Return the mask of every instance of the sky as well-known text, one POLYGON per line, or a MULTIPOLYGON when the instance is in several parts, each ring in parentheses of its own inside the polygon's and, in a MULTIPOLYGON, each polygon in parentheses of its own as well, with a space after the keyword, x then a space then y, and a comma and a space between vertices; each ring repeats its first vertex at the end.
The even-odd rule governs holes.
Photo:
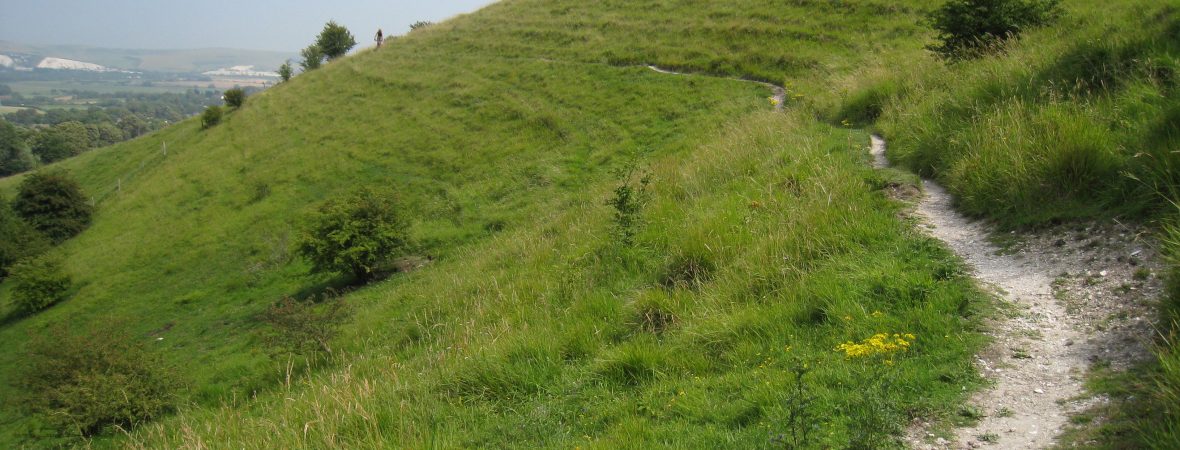
POLYGON ((95 47, 129 49, 181 49, 218 47, 295 52, 311 43, 327 21, 334 20, 350 30, 360 46, 369 46, 379 26, 387 36, 407 33, 410 24, 421 20, 436 22, 458 14, 472 12, 494 1, 488 0, 202 0, 192 1, 160 0, 0 0, 0 40, 39 45, 83 45, 95 47))

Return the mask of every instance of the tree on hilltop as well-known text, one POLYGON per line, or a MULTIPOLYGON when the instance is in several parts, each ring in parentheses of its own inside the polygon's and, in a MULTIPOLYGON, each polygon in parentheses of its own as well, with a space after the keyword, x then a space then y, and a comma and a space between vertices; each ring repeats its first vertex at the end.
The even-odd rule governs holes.
POLYGON ((345 55, 350 49, 357 44, 353 36, 347 28, 333 21, 329 21, 319 35, 315 44, 329 60, 333 60, 345 55))
POLYGON ((289 60, 279 67, 278 73, 281 78, 283 82, 289 81, 293 74, 293 70, 289 60))
POLYGON ((317 44, 312 44, 300 52, 304 59, 299 63, 305 72, 319 68, 323 62, 324 54, 321 48, 317 44))

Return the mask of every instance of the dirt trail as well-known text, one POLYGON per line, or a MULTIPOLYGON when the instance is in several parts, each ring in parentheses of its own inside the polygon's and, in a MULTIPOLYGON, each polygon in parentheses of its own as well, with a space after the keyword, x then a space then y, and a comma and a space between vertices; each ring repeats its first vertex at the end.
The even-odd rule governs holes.
MULTIPOLYGON (((772 92, 771 98, 773 101, 774 107, 776 111, 783 111, 786 100, 787 93, 785 88, 774 84, 765 82, 740 78, 726 78, 733 80, 759 84, 771 88, 772 92)), ((654 65, 647 65, 646 67, 651 70, 661 74, 678 75, 685 76, 694 74, 677 72, 661 68, 654 65)), ((719 78, 715 76, 705 75, 710 77, 719 78)))
MULTIPOLYGON (((1084 236, 1065 242, 1062 229, 1036 236, 1026 236, 1025 247, 1014 252, 1003 252, 988 240, 989 230, 981 223, 968 220, 954 211, 951 197, 938 183, 923 181, 924 196, 914 211, 931 235, 943 241, 972 267, 979 282, 1002 298, 1004 318, 989 325, 993 343, 975 360, 979 370, 993 385, 976 395, 971 401, 973 414, 983 416, 976 425, 955 430, 954 440, 939 439, 929 432, 927 424, 916 423, 906 441, 914 448, 977 448, 1031 449, 1049 447, 1064 430, 1070 415, 1105 399, 1083 399, 1083 378, 1091 363, 1103 361, 1118 369, 1148 356, 1146 344, 1151 334, 1150 303, 1159 289, 1158 281, 1141 279, 1145 264, 1155 258, 1150 246, 1128 230, 1089 228, 1070 237, 1084 236)), ((884 140, 873 135, 871 150, 876 168, 888 167, 884 140)))

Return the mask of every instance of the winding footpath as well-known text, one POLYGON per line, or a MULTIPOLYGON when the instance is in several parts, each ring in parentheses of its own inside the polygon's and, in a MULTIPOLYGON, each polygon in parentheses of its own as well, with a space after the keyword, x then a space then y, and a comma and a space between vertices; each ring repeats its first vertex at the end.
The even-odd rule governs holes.
MULTIPOLYGON (((741 78, 731 78, 725 78, 726 79, 757 84, 765 86, 771 89, 772 93, 771 99, 774 106, 775 111, 783 111, 786 100, 787 93, 785 88, 771 83, 741 78)), ((655 72, 662 74, 685 76, 693 75, 695 74, 677 72, 670 70, 664 69, 654 65, 646 65, 647 68, 655 72)), ((717 78, 722 78, 709 75, 702 75, 717 78)))
MULTIPOLYGON (((1069 284, 1062 274, 1085 272, 1098 258, 1071 258, 1040 249, 1029 254, 1005 254, 988 240, 989 230, 981 223, 968 220, 953 209, 952 196, 942 187, 931 181, 923 180, 924 196, 916 206, 916 211, 930 235, 942 241, 968 264, 981 284, 1001 298, 1001 311, 1005 317, 989 325, 992 342, 975 360, 981 373, 992 385, 978 393, 970 402, 982 417, 976 425, 955 429, 955 441, 936 439, 922 423, 914 428, 907 440, 912 447, 931 449, 966 448, 1029 449, 1050 447, 1065 428, 1071 414, 1090 405, 1082 397, 1084 376, 1090 364, 1101 357, 1126 361, 1147 355, 1145 340, 1135 339, 1136 334, 1149 333, 1150 327, 1144 320, 1128 334, 1093 329, 1091 322, 1063 299, 1062 287, 1069 284), (1126 353, 1112 356, 1111 347, 1118 347, 1126 353)), ((885 140, 872 135, 871 149, 875 168, 888 167, 885 140)), ((1111 303, 1112 297, 1098 292, 1089 301, 1111 303)))
MULTIPOLYGON (((996 247, 989 239, 992 231, 982 222, 969 220, 954 210, 952 197, 944 188, 931 180, 923 180, 923 195, 913 211, 931 237, 938 238, 969 265, 980 284, 999 299, 1000 316, 985 324, 992 342, 976 358, 976 367, 990 385, 973 396, 967 410, 980 419, 973 425, 954 429, 950 440, 935 436, 930 423, 918 421, 911 425, 904 442, 914 449, 1039 449, 1052 447, 1069 425, 1070 417, 1109 399, 1087 395, 1082 385, 1092 364, 1101 363, 1115 370, 1125 370, 1151 357, 1149 349, 1154 327, 1152 316, 1163 287, 1157 275, 1142 279, 1140 272, 1161 273, 1156 247, 1139 229, 1120 224, 1116 227, 1088 225, 1078 230, 1058 229, 1020 236, 1026 247, 1018 251, 996 247), (1066 233, 1074 236, 1068 241, 1062 238, 1066 233)), ((870 150, 875 168, 889 167, 884 139, 873 134, 870 150)), ((783 111, 787 96, 785 88, 770 83, 731 77, 736 81, 756 83, 770 88, 775 111, 783 111)), ((693 76, 647 64, 648 69, 665 75, 693 76)))

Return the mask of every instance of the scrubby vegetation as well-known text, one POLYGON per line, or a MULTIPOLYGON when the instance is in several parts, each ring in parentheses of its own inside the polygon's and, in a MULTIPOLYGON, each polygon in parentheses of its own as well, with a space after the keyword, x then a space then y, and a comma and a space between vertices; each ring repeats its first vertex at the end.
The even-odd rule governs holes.
POLYGON ((21 390, 11 406, 35 415, 28 433, 46 447, 74 444, 77 438, 123 429, 157 418, 175 407, 176 395, 182 386, 177 372, 140 343, 121 331, 119 323, 96 321, 78 331, 71 331, 71 327, 59 324, 41 332, 29 342, 24 357, 25 364, 16 381, 21 390))
POLYGON ((13 292, 13 303, 17 312, 21 314, 32 314, 45 309, 65 299, 71 286, 71 280, 68 274, 63 272, 61 261, 48 257, 26 259, 18 262, 11 267, 11 280, 13 292))
POLYGON ((245 100, 246 94, 244 90, 239 88, 233 88, 235 89, 230 89, 224 92, 223 97, 226 106, 232 108, 237 108, 241 107, 245 100))
POLYGON ((343 273, 363 282, 373 279, 380 269, 394 259, 407 255, 411 248, 408 222, 391 193, 367 188, 361 188, 340 199, 331 199, 323 204, 311 218, 299 240, 299 251, 313 263, 313 270, 343 273))
MULTIPOLYGON (((195 119, 135 141, 63 160, 102 209, 89 230, 55 249, 76 288, 69 301, 0 326, 0 340, 28 345, 28 334, 64 320, 98 321, 95 311, 132 318, 119 350, 164 375, 130 375, 148 407, 101 402, 101 420, 79 419, 74 436, 92 435, 91 445, 176 448, 222 443, 288 448, 451 447, 890 447, 913 417, 948 422, 980 380, 972 364, 989 303, 956 258, 905 220, 886 190, 899 180, 869 169, 859 124, 876 127, 891 139, 891 158, 948 183, 967 211, 1015 227, 1119 213, 1138 218, 1167 218, 1167 201, 1142 199, 1152 186, 1168 186, 1170 165, 1146 164, 1136 153, 1169 162, 1168 152, 1130 146, 1171 135, 1170 108, 1175 8, 1148 3, 1113 6, 1090 0, 1067 4, 1059 24, 1026 32, 997 55, 949 64, 924 49, 937 35, 918 23, 942 2, 584 2, 568 0, 516 0, 416 30, 379 51, 343 57, 258 96, 215 128, 195 119), (385 260, 405 254, 407 236, 430 264, 377 283, 372 275, 385 260), (786 113, 771 112, 766 87, 740 78, 781 84, 789 90, 786 113), (322 294, 343 286, 337 271, 371 282, 336 296, 322 294), (176 383, 166 367, 185 362, 189 388, 176 383), (396 205, 370 194, 378 189, 396 192, 396 205), (656 74, 647 64, 697 75, 656 74), (874 65, 879 61, 909 61, 904 67, 874 65)), ((45 443, 23 433, 48 419, 7 409, 0 413, 0 444, 45 443)), ((16 398, 24 357, 0 352, 0 397, 16 398)), ((1164 352, 1154 402, 1168 401, 1171 358, 1164 352)), ((317 44, 305 51, 304 70, 320 66, 326 51, 317 44)), ((1141 430, 1163 429, 1164 417, 1142 418, 1141 430)), ((0 180, 0 193, 13 193, 20 179, 0 180)), ((0 304, 14 308, 6 281, 0 304)), ((1165 433, 1135 442, 1167 442, 1165 433)))
POLYGON ((289 61, 283 64, 278 68, 277 72, 283 82, 289 81, 293 75, 293 69, 289 61))
POLYGON ((5 236, 0 242, 0 280, 7 276, 12 265, 24 259, 35 257, 49 248, 50 242, 45 236, 17 215, 10 207, 7 201, 0 199, 0 236, 5 236))
POLYGON ((203 129, 214 127, 220 123, 224 114, 223 108, 216 105, 207 107, 201 116, 201 125, 203 129))
POLYGON ((1059 14, 1059 0, 949 0, 930 15, 932 26, 938 33, 939 44, 929 47, 947 59, 961 59, 980 56, 992 50, 999 50, 1005 41, 1017 38, 1025 30, 1038 26, 1044 25, 1059 14))
POLYGON ((36 229, 55 242, 59 243, 82 232, 91 222, 94 209, 79 183, 68 172, 58 169, 51 169, 36 172, 23 179, 11 206, 13 211, 36 229))

